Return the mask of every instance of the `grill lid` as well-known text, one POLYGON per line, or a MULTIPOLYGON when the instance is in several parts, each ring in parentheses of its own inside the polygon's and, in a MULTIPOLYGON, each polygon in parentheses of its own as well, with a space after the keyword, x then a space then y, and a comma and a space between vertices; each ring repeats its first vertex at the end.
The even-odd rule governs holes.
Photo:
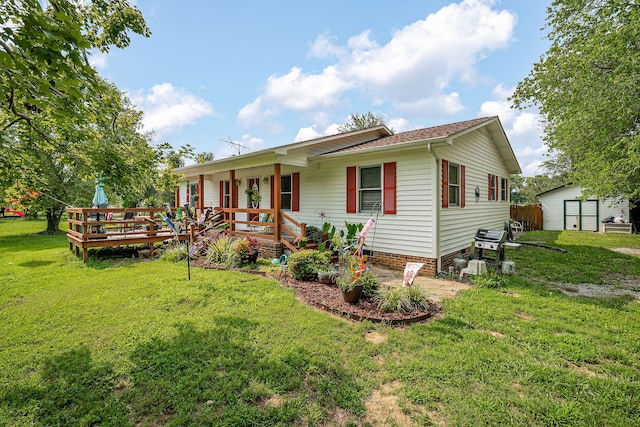
POLYGON ((476 233, 475 238, 476 241, 481 241, 501 243, 506 240, 506 231, 494 230, 479 229, 476 233))

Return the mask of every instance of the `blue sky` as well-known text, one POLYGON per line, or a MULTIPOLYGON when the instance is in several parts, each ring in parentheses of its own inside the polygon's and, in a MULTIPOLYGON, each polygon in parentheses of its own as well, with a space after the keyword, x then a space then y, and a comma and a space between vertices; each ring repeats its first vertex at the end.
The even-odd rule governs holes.
POLYGON ((221 159, 237 152, 231 145, 222 141, 230 139, 247 147, 243 153, 334 133, 350 114, 372 112, 383 117, 396 132, 498 114, 525 175, 535 176, 546 151, 541 138, 536 110, 520 112, 510 108, 507 99, 517 83, 524 78, 548 47, 542 28, 550 0, 523 1, 519 0, 405 0, 398 2, 375 0, 325 0, 316 2, 247 0, 230 2, 204 1, 138 0, 134 2, 142 12, 152 32, 151 38, 135 37, 128 48, 95 55, 92 60, 103 76, 117 84, 144 113, 144 127, 154 132, 153 142, 170 142, 175 148, 188 143, 198 152, 209 151, 221 159))

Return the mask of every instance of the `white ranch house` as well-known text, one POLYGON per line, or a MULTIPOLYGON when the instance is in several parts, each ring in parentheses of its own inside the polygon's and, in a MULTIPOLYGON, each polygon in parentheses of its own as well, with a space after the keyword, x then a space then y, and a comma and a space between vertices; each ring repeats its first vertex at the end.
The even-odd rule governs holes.
POLYGON ((378 218, 375 227, 367 236, 366 248, 371 251, 371 262, 402 271, 407 261, 426 263, 420 274, 434 274, 451 264, 454 257, 468 251, 478 228, 502 230, 509 217, 509 175, 522 172, 498 117, 485 117, 467 121, 393 134, 386 126, 382 126, 293 143, 250 153, 188 166, 177 170, 185 176, 175 195, 176 206, 215 207, 224 209, 232 234, 256 234, 263 239, 266 256, 278 256, 287 245, 283 240, 291 240, 306 224, 321 228, 325 221, 344 229, 344 223, 366 223, 369 218, 378 218), (252 204, 245 191, 252 187, 262 199, 252 204), (266 221, 268 214, 276 220, 270 224, 266 221))
POLYGON ((602 231, 601 221, 610 216, 623 218, 626 223, 630 222, 629 200, 623 199, 598 199, 594 197, 583 198, 583 188, 568 184, 538 194, 543 214, 543 230, 602 231))

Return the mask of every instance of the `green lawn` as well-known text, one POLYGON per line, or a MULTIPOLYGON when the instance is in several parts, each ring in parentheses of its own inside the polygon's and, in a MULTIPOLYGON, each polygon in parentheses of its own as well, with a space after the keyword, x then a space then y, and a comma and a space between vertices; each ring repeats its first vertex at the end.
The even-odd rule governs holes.
POLYGON ((592 283, 613 288, 622 281, 640 281, 640 258, 608 250, 615 247, 640 248, 640 236, 571 232, 529 232, 521 238, 567 249, 568 254, 527 246, 511 252, 518 272, 501 289, 474 287, 446 303, 443 318, 402 328, 366 323, 348 323, 300 304, 290 290, 280 286, 275 280, 241 273, 192 268, 189 281, 185 263, 94 261, 84 264, 71 254, 65 237, 32 235, 46 227, 43 221, 0 220, 0 425, 103 425, 124 426, 189 425, 504 425, 529 426, 574 425, 615 426, 640 425, 640 303, 629 297, 601 299, 567 296, 556 290, 558 282, 569 284, 592 283), (385 339, 377 344, 366 338, 371 332, 385 339))

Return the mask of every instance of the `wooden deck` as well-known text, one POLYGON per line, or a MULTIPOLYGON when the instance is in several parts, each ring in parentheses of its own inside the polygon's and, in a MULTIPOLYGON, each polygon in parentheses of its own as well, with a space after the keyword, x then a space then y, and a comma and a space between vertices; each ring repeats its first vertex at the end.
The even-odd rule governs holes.
POLYGON ((88 258, 88 249, 92 248, 131 245, 148 244, 153 253, 154 244, 173 239, 184 240, 188 237, 186 233, 177 234, 163 222, 160 215, 165 210, 161 208, 104 208, 100 209, 90 208, 67 208, 69 229, 66 233, 70 251, 75 249, 75 255, 79 256, 81 250, 84 263, 88 258))
MULTIPOLYGON (((87 261, 89 248, 148 244, 152 252, 155 244, 173 239, 194 241, 194 235, 209 223, 190 221, 180 223, 184 229, 178 234, 163 221, 165 210, 161 208, 68 208, 68 225, 67 238, 70 250, 74 251, 77 257, 82 253, 83 262, 87 261)), ((298 250, 293 242, 306 234, 306 224, 298 222, 284 212, 278 212, 272 209, 212 208, 227 225, 226 231, 229 235, 241 237, 251 236, 276 243, 280 243, 294 252, 298 250), (278 219, 267 221, 261 219, 270 215, 278 219), (235 218, 238 213, 241 218, 235 218)))

